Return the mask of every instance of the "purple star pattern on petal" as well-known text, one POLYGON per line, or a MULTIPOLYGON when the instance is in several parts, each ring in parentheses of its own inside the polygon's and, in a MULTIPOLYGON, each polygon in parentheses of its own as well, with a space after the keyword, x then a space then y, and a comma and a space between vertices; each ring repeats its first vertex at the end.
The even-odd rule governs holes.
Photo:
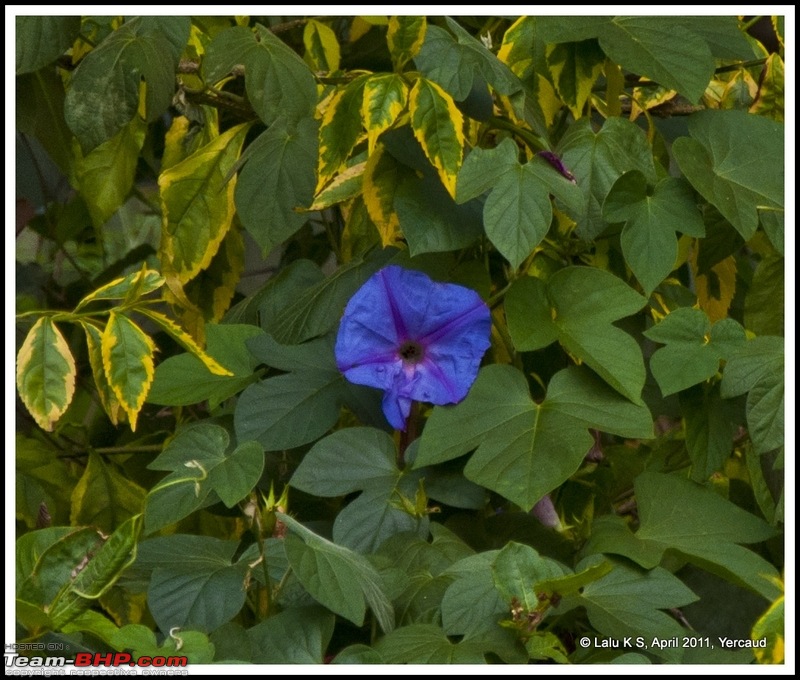
POLYGON ((355 294, 346 306, 337 337, 335 351, 338 369, 353 383, 384 389, 383 410, 391 426, 404 431, 413 400, 424 401, 439 405, 457 403, 464 399, 477 375, 481 360, 490 343, 491 319, 489 309, 475 291, 458 285, 433 282, 426 274, 390 265, 374 274, 355 294))

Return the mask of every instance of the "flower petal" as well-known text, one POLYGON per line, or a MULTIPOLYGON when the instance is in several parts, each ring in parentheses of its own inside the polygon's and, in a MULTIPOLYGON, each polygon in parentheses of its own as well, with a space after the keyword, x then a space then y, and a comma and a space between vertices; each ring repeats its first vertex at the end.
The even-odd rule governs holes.
POLYGON ((410 398, 402 396, 393 390, 389 390, 384 395, 382 403, 382 408, 388 422, 396 429, 406 431, 406 422, 410 413, 412 401, 410 398))
POLYGON ((390 265, 373 275, 351 299, 346 307, 340 326, 335 349, 338 367, 351 382, 385 389, 383 409, 388 421, 397 429, 403 429, 413 400, 442 404, 457 403, 465 397, 476 377, 482 357, 490 343, 491 318, 489 309, 476 292, 455 284, 435 283, 426 274, 390 265), (421 357, 417 361, 402 358, 401 349, 406 342, 413 342, 421 347, 421 357))

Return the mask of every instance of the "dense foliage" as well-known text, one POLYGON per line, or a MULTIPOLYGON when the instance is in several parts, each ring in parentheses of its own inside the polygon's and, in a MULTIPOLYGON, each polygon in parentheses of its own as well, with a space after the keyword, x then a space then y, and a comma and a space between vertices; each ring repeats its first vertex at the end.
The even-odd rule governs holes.
MULTIPOLYGON (((736 17, 83 17, 16 18, 18 184, 17 267, 17 640, 66 643, 69 650, 187 655, 191 663, 779 663, 783 661, 783 230, 783 19, 765 20, 777 45, 768 51, 736 17), (412 306, 408 269, 457 286, 468 308, 491 310, 491 329, 479 372, 459 379, 468 394, 438 401, 408 381, 385 386, 397 404, 389 425, 383 389, 349 382, 333 352, 344 308, 369 277, 393 264, 389 294, 412 306), (764 645, 726 648, 720 638, 764 645)), ((403 371, 428 347, 423 341, 381 360, 403 371)), ((390 322, 381 303, 356 321, 386 335, 390 322)))

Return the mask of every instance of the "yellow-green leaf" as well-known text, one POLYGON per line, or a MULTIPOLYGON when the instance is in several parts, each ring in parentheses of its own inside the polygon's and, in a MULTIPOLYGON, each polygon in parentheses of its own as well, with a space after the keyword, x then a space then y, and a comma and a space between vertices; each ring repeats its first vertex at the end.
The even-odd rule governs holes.
POLYGON ((737 267, 735 258, 731 256, 714 265, 708 272, 702 273, 698 271, 696 250, 689 261, 695 276, 695 280, 698 304, 699 308, 706 312, 712 323, 726 318, 736 290, 736 275, 737 267))
POLYGON ((363 92, 363 101, 362 116, 368 135, 368 152, 372 154, 380 134, 392 126, 406 106, 408 95, 408 88, 404 80, 396 74, 385 74, 371 77, 366 82, 363 92))
POLYGON ((183 288, 189 300, 196 304, 201 311, 205 322, 218 322, 229 308, 242 273, 244 269, 245 245, 240 229, 231 228, 209 266, 183 288))
POLYGON ((785 80, 784 69, 784 64, 781 58, 777 53, 772 53, 764 66, 764 76, 761 81, 757 97, 750 109, 751 113, 763 115, 778 121, 784 121, 784 84, 785 80))
POLYGON ((101 340, 101 350, 106 377, 115 395, 128 416, 132 431, 135 431, 137 419, 153 380, 154 374, 154 363, 153 359, 155 348, 151 338, 127 317, 112 310, 101 340))
POLYGON ((576 119, 581 116, 594 84, 602 71, 605 55, 595 40, 555 44, 547 46, 546 53, 547 63, 557 91, 562 100, 567 104, 576 119))
POLYGON ((126 520, 142 511, 146 494, 145 490, 122 474, 112 463, 105 463, 98 453, 90 452, 88 463, 78 483, 72 493, 70 522, 74 526, 91 526, 109 534, 126 520))
POLYGON ((134 287, 138 296, 143 296, 160 288, 164 283, 164 279, 157 270, 144 269, 114 280, 100 287, 82 299, 77 306, 75 311, 80 310, 91 302, 99 300, 115 300, 125 298, 134 287))
POLYGON ((344 167, 362 132, 361 110, 363 101, 363 90, 369 76, 359 76, 345 87, 336 92, 329 102, 323 115, 319 133, 318 181, 315 193, 325 186, 328 181, 344 167))
POLYGON ((340 47, 335 33, 329 26, 314 19, 310 19, 305 25, 303 39, 306 51, 305 58, 314 71, 331 72, 339 69, 340 59, 340 47))
POLYGON ((511 69, 513 73, 523 80, 527 79, 533 68, 533 44, 535 33, 535 18, 527 16, 522 16, 513 23, 505 33, 497 57, 511 69))
POLYGON ((81 324, 84 329, 86 336, 89 360, 99 398, 102 406, 112 423, 116 426, 120 420, 120 404, 106 376, 103 364, 101 345, 102 345, 102 331, 91 323, 82 320, 81 324))
POLYGON ((356 163, 340 173, 316 196, 308 211, 319 211, 355 197, 362 192, 362 181, 366 166, 365 162, 356 163))
POLYGON ((161 166, 162 172, 182 161, 219 136, 218 110, 210 106, 201 106, 192 110, 200 113, 194 114, 191 121, 187 116, 176 116, 165 136, 165 143, 161 166))
POLYGON ((382 145, 378 145, 374 153, 370 154, 364 174, 363 187, 363 199, 370 218, 376 226, 380 234, 383 247, 393 245, 403 237, 398 216, 394 208, 394 200, 396 192, 400 188, 403 179, 414 172, 400 163, 386 151, 382 145))
POLYGON ((77 160, 76 167, 77 187, 87 206, 95 227, 101 227, 125 201, 132 188, 140 152, 143 147, 147 126, 144 120, 138 115, 115 135, 95 148, 84 157, 76 141, 74 149, 77 160))
POLYGON ((30 330, 17 356, 16 382, 21 399, 40 427, 47 431, 52 431, 54 424, 67 409, 74 395, 76 371, 75 361, 63 336, 49 317, 42 317, 30 330))
POLYGON ((411 124, 415 136, 420 143, 427 157, 437 170, 441 181, 451 196, 455 198, 456 181, 463 157, 464 134, 463 129, 463 117, 450 95, 435 83, 423 78, 419 78, 410 92, 410 104, 411 124))
POLYGON ((761 664, 783 664, 785 659, 784 619, 785 615, 785 600, 784 595, 780 595, 769 608, 753 626, 751 638, 757 641, 766 638, 766 648, 753 648, 757 662, 761 664))
POLYGON ((221 365, 201 348, 190 335, 167 317, 150 309, 139 309, 138 311, 152 320, 176 340, 182 346, 196 357, 207 367, 209 371, 217 375, 228 376, 233 376, 232 372, 221 365))
POLYGON ((394 16, 389 19, 387 41, 389 49, 396 71, 400 72, 405 64, 418 53, 424 41, 427 28, 426 16, 394 16))
POLYGON ((234 201, 235 178, 227 177, 239 157, 241 148, 250 125, 246 123, 232 128, 184 160, 163 172, 159 178, 163 216, 160 252, 163 267, 175 272, 182 284, 191 279, 201 270, 208 266, 230 226, 235 212, 234 201))

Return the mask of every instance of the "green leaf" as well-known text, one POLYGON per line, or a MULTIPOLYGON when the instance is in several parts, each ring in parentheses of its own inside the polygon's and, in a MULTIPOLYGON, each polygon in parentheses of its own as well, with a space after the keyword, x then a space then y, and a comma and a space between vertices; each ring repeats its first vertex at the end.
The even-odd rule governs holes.
MULTIPOLYGON (((677 578, 664 569, 658 567, 647 572, 634 566, 618 564, 611 573, 587 585, 581 594, 563 603, 568 607, 573 601, 585 606, 592 626, 602 634, 617 639, 626 636, 645 636, 649 642, 654 638, 666 639, 685 635, 686 631, 672 616, 661 610, 675 608, 689 604, 699 598, 677 578)), ((681 648, 649 648, 650 652, 673 662, 679 661, 683 653, 681 648)))
POLYGON ((334 31, 327 25, 312 18, 306 23, 303 33, 303 40, 306 51, 306 58, 314 71, 330 72, 337 71, 340 65, 340 47, 334 31))
POLYGON ((370 77, 365 75, 357 77, 335 93, 328 103, 323 115, 319 130, 319 142, 317 192, 324 187, 331 178, 343 169, 363 130, 362 117, 362 110, 365 94, 365 87, 370 77))
POLYGON ((455 197, 456 180, 462 161, 463 148, 465 141, 463 130, 463 117, 450 96, 434 82, 421 78, 415 82, 409 97, 409 111, 414 135, 422 147, 428 159, 438 172, 439 178, 451 197, 455 197))
POLYGON ((615 181, 623 174, 631 170, 639 170, 650 184, 655 184, 656 178, 652 151, 643 130, 633 123, 621 118, 608 118, 599 132, 595 133, 587 119, 583 118, 572 125, 561 140, 557 151, 566 167, 573 173, 584 198, 584 208, 579 217, 576 232, 584 240, 592 240, 605 230, 606 226, 602 216, 602 206, 615 181))
POLYGON ((64 113, 67 123, 78 139, 85 154, 115 135, 134 118, 138 110, 141 81, 146 83, 145 116, 147 123, 155 121, 171 104, 175 86, 175 74, 180 54, 189 36, 190 22, 189 17, 137 17, 128 21, 106 38, 83 59, 73 74, 67 94, 64 113))
POLYGON ((648 296, 664 280, 675 267, 678 256, 678 243, 675 234, 676 230, 694 237, 705 237, 705 228, 701 213, 697 207, 692 189, 684 180, 670 177, 661 180, 650 190, 646 178, 638 171, 631 171, 621 176, 614 184, 603 205, 603 218, 609 222, 625 222, 621 237, 621 245, 625 260, 648 296))
POLYGON ((186 657, 189 664, 210 664, 214 660, 215 654, 214 646, 206 635, 200 632, 187 630, 173 631, 165 637, 161 646, 157 643, 155 633, 142 624, 129 624, 119 629, 111 639, 111 644, 117 649, 131 650, 132 657, 137 660, 142 657, 165 656, 169 657, 180 656, 186 657))
POLYGON ((432 25, 428 27, 421 50, 414 60, 417 67, 425 77, 437 83, 459 101, 465 100, 471 91, 475 78, 478 74, 499 93, 503 95, 509 95, 522 89, 522 84, 510 69, 485 47, 480 41, 473 37, 455 21, 446 16, 447 26, 455 35, 437 26, 432 25))
POLYGON ((388 632, 394 628, 394 609, 384 591, 380 576, 366 558, 346 548, 337 545, 315 534, 287 515, 277 513, 281 520, 287 524, 292 533, 285 538, 286 554, 293 571, 309 593, 320 603, 358 626, 363 624, 367 604, 373 612, 382 630, 388 632))
POLYGON ((733 449, 733 438, 739 424, 738 411, 733 402, 721 398, 718 384, 710 388, 699 387, 685 391, 680 396, 681 411, 685 420, 686 447, 692 460, 692 480, 700 482, 705 481, 714 473, 720 471, 733 449))
POLYGON ((761 260, 756 269, 751 283, 745 298, 744 319, 744 327, 758 335, 767 335, 784 336, 784 300, 785 290, 784 269, 785 263, 783 257, 771 255, 761 260))
POLYGON ((255 652, 251 661, 258 664, 323 664, 324 656, 334 630, 335 616, 319 607, 286 610, 267 619, 247 630, 247 634, 251 647, 255 652))
POLYGON ((41 428, 47 431, 52 431, 57 420, 62 416, 69 406, 75 391, 76 368, 74 359, 63 336, 49 317, 42 317, 31 328, 17 355, 16 382, 20 397, 28 410, 41 428))
POLYGON ((65 583, 70 581, 73 573, 81 565, 85 566, 89 555, 94 554, 102 543, 102 538, 94 528, 50 527, 26 533, 16 541, 16 595, 26 601, 40 605, 47 605, 53 600, 65 583))
POLYGON ((153 359, 155 347, 151 339, 125 315, 112 311, 102 335, 101 350, 106 377, 116 397, 128 416, 132 431, 135 431, 138 414, 144 403, 153 379, 154 371, 153 359))
POLYGON ((597 38, 606 55, 625 69, 647 77, 670 89, 677 90, 693 102, 697 102, 703 94, 713 75, 715 64, 711 51, 704 37, 699 35, 680 17, 557 17, 551 16, 537 18, 537 27, 545 41, 558 43, 597 38), (674 40, 675 35, 681 35, 681 41, 674 40))
POLYGON ((229 438, 227 431, 219 426, 209 423, 200 423, 178 432, 148 468, 173 472, 153 487, 148 495, 145 513, 145 529, 148 533, 179 520, 203 505, 207 497, 213 492, 230 508, 234 506, 252 490, 260 477, 264 466, 263 449, 255 442, 242 442, 234 451, 227 453, 229 438))
POLYGON ((87 206, 95 227, 101 228, 124 202, 130 193, 134 182, 139 155, 143 146, 147 127, 143 119, 137 115, 115 135, 102 143, 86 155, 80 155, 76 165, 77 187, 87 206))
POLYGON ((148 590, 148 606, 156 623, 162 631, 167 632, 176 627, 197 629, 207 632, 213 631, 234 617, 244 605, 246 596, 244 582, 250 568, 245 554, 235 562, 233 558, 238 548, 238 541, 227 541, 207 536, 174 535, 147 540, 140 545, 138 565, 153 568, 148 590))
POLYGON ((624 555, 646 568, 657 567, 666 551, 675 551, 698 566, 752 590, 771 600, 778 592, 772 580, 778 576, 776 569, 763 558, 737 544, 762 542, 775 534, 768 524, 721 497, 713 490, 671 475, 648 472, 639 476, 634 483, 641 527, 634 535, 626 528, 624 522, 611 518, 595 520, 590 539, 583 551, 587 554, 598 552, 624 555))
POLYGON ((762 453, 778 448, 784 444, 784 339, 772 336, 762 336, 749 341, 730 356, 725 368, 721 385, 721 394, 725 399, 747 392, 747 420, 750 436, 757 452, 762 453))
POLYGON ((242 390, 255 379, 254 371, 255 363, 247 348, 246 341, 264 334, 258 327, 245 324, 208 324, 206 328, 207 345, 205 353, 230 371, 231 375, 218 375, 211 373, 196 355, 187 352, 167 359, 159 364, 155 371, 154 381, 147 398, 148 403, 175 406, 189 405, 208 400, 210 407, 214 408, 226 399, 242 390))
POLYGON ((553 193, 576 211, 580 211, 582 202, 579 189, 556 171, 539 156, 522 166, 517 162, 518 150, 512 139, 506 139, 497 148, 490 150, 476 149, 468 156, 459 173, 456 200, 460 203, 476 197, 491 188, 483 213, 487 236, 514 268, 518 267, 544 238, 551 224, 552 210, 549 194, 553 193))
POLYGON ((485 631, 494 629, 501 614, 508 612, 507 606, 495 587, 492 570, 492 564, 498 551, 487 551, 462 558, 446 570, 446 574, 455 578, 447 588, 441 602, 442 627, 448 635, 464 635, 468 637, 485 631))
POLYGON ((424 253, 453 251, 467 247, 477 240, 483 231, 480 201, 472 201, 464 205, 457 205, 438 179, 430 175, 419 177, 406 169, 405 177, 395 189, 394 198, 394 205, 400 229, 408 242, 409 252, 412 257, 424 253))
POLYGON ((326 370, 301 370, 285 375, 270 378, 250 386, 242 394, 237 403, 234 419, 237 438, 243 441, 256 440, 268 450, 278 450, 295 447, 316 440, 337 422, 342 404, 370 400, 375 390, 349 384, 332 362, 326 370))
POLYGON ((387 35, 387 43, 396 72, 401 72, 404 65, 418 54, 425 38, 427 27, 427 21, 425 16, 392 16, 389 21, 387 35))
POLYGON ((415 469, 454 458, 477 448, 464 470, 467 478, 497 492, 528 510, 546 493, 560 485, 578 469, 594 441, 586 428, 591 427, 631 436, 652 437, 651 417, 645 407, 635 405, 620 397, 596 379, 577 369, 561 370, 551 381, 546 399, 539 405, 531 399, 525 378, 517 370, 507 366, 493 365, 482 369, 467 398, 456 406, 435 408, 422 435, 419 454, 414 462, 415 469), (556 458, 552 454, 553 450, 561 452, 556 458))
POLYGON ((720 211, 725 217, 747 241, 757 232, 760 212, 782 209, 784 204, 784 140, 783 125, 774 121, 740 111, 702 111, 689 118, 689 137, 679 137, 673 145, 673 153, 681 171, 700 194, 720 211))
POLYGON ((105 463, 97 453, 90 452, 87 466, 72 494, 71 523, 76 526, 91 525, 109 534, 124 521, 133 516, 141 513, 146 493, 140 486, 123 475, 115 466, 105 463))
POLYGON ((532 547, 511 541, 496 556, 491 566, 494 584, 504 601, 509 605, 509 610, 515 606, 521 606, 526 613, 535 611, 540 606, 538 584, 543 581, 548 582, 569 574, 567 569, 553 560, 541 557, 532 547))
POLYGON ((379 135, 392 126, 406 107, 408 98, 408 87, 403 79, 398 74, 385 74, 370 77, 366 80, 363 91, 362 117, 368 136, 368 150, 371 156, 374 151, 379 135))
POLYGON ((35 137, 43 146, 51 158, 73 186, 77 181, 74 176, 73 135, 66 123, 63 113, 65 97, 64 84, 55 69, 44 69, 33 73, 18 76, 16 85, 18 92, 24 92, 25 96, 16 98, 16 125, 19 132, 35 137))
POLYGON ((340 267, 332 274, 298 293, 291 304, 286 304, 278 311, 270 315, 270 319, 261 325, 281 344, 297 344, 326 333, 338 323, 346 304, 352 296, 370 276, 387 263, 397 252, 391 249, 386 249, 366 258, 356 258, 346 265, 340 267))
POLYGON ((547 63, 555 86, 559 96, 568 106, 576 119, 583 115, 584 108, 591 95, 592 87, 602 72, 605 56, 594 39, 586 41, 548 45, 546 49, 547 63))
POLYGON ((228 177, 238 159, 249 125, 243 124, 228 130, 184 160, 170 167, 159 176, 160 196, 163 216, 160 252, 163 266, 176 273, 181 283, 187 282, 210 264, 233 220, 234 210, 233 200, 236 181, 228 177))
POLYGON ((312 495, 326 497, 342 496, 358 491, 363 491, 362 495, 349 503, 338 515, 333 527, 333 539, 335 543, 363 553, 373 552, 389 536, 406 531, 423 530, 427 536, 427 522, 422 522, 392 504, 398 501, 398 493, 413 497, 420 474, 404 472, 398 469, 396 462, 396 448, 389 434, 373 428, 348 428, 334 433, 318 442, 305 456, 289 482, 292 486, 312 495))
POLYGON ((294 122, 302 120, 312 113, 317 101, 316 84, 311 70, 295 52, 264 26, 257 24, 254 29, 241 26, 229 28, 217 34, 208 46, 203 64, 203 74, 207 82, 218 82, 230 73, 236 64, 245 65, 245 85, 248 98, 256 112, 266 125, 271 125, 281 118, 294 122))
POLYGON ((428 624, 417 624, 397 629, 379 640, 373 647, 388 664, 482 664, 486 663, 480 646, 468 640, 455 644, 451 642, 439 626, 428 624))
POLYGON ((30 529, 37 526, 43 502, 54 526, 69 524, 69 513, 70 497, 76 481, 72 471, 72 463, 57 456, 58 450, 54 445, 17 433, 14 441, 16 477, 16 511, 17 519, 24 521, 30 529))
POLYGON ((635 313, 645 304, 645 299, 612 274, 599 269, 583 267, 568 267, 555 273, 545 285, 533 278, 520 278, 506 295, 506 312, 510 334, 518 351, 529 351, 544 348, 556 339, 572 354, 585 362, 618 392, 636 403, 641 403, 641 393, 645 380, 645 370, 639 346, 631 336, 612 324, 619 319, 635 313))
POLYGON ((69 48, 80 33, 81 21, 80 16, 15 16, 16 26, 15 41, 16 49, 16 75, 35 71, 53 62, 69 48))
POLYGON ((240 172, 235 194, 236 207, 243 226, 257 242, 264 255, 293 235, 308 219, 306 215, 295 211, 311 204, 314 195, 317 146, 318 123, 312 117, 305 117, 295 124, 282 117, 272 125, 249 146, 244 155, 246 161, 240 172))
POLYGON ((111 588, 125 570, 135 560, 138 537, 141 525, 141 515, 135 515, 120 525, 89 560, 74 578, 67 582, 51 604, 48 611, 55 629, 59 629, 85 611, 100 597, 111 588))
POLYGON ((352 665, 359 664, 382 664, 386 663, 382 656, 371 647, 361 644, 355 644, 347 647, 338 653, 331 663, 336 664, 348 664, 352 665))
POLYGON ((687 307, 674 310, 656 325, 644 333, 647 338, 666 345, 654 353, 650 361, 651 370, 665 397, 702 382, 715 375, 719 369, 720 361, 725 360, 746 342, 745 331, 734 319, 724 319, 712 325, 706 313, 701 310, 687 307))

